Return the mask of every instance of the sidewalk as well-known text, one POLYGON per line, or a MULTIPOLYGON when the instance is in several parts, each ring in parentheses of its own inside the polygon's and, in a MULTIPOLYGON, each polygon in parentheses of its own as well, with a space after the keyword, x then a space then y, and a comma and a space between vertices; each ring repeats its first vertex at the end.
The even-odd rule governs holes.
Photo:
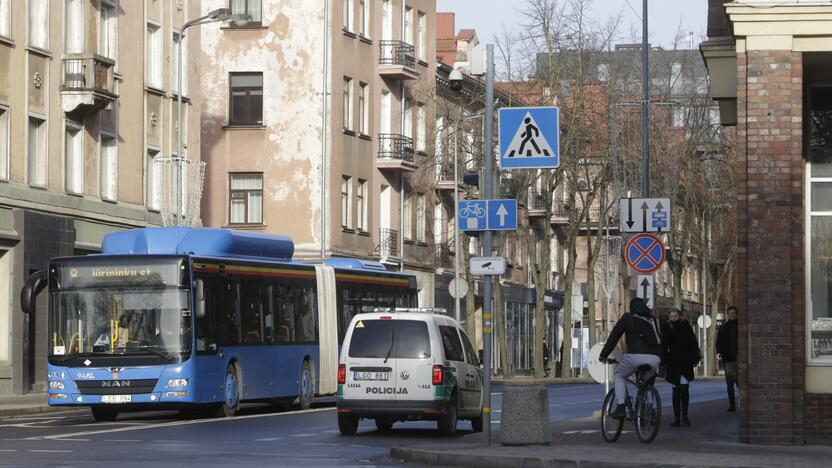
POLYGON ((32 394, 18 395, 0 396, 0 417, 4 417, 40 413, 51 411, 58 411, 61 409, 48 406, 45 393, 30 393, 32 394))
POLYGON ((625 422, 624 431, 617 443, 604 443, 600 433, 600 422, 596 419, 584 419, 552 423, 552 441, 550 446, 509 447, 499 444, 499 433, 492 434, 492 446, 485 448, 483 434, 473 434, 461 437, 458 444, 441 446, 419 445, 392 448, 390 454, 393 459, 444 466, 503 467, 660 467, 664 468, 679 467, 828 467, 832 458, 832 446, 763 446, 737 443, 737 413, 726 413, 724 400, 691 405, 692 428, 676 428, 668 426, 673 414, 671 408, 663 408, 663 424, 656 440, 648 445, 639 442, 631 423, 625 422))

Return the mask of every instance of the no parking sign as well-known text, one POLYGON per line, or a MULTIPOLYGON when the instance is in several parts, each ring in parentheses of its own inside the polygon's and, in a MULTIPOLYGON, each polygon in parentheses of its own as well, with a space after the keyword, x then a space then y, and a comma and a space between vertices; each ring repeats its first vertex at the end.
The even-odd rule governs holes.
POLYGON ((665 248, 661 240, 658 236, 647 233, 642 233, 636 235, 627 242, 625 250, 625 258, 629 266, 638 273, 643 274, 648 274, 654 272, 661 266, 665 259, 665 248))

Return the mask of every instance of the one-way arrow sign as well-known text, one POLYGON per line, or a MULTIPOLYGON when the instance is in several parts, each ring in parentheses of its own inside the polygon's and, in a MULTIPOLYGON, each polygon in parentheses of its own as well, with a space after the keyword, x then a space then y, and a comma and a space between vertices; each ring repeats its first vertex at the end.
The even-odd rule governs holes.
POLYGON ((637 275, 637 297, 642 298, 650 309, 654 308, 654 275, 637 275))
POLYGON ((620 215, 620 228, 621 232, 666 232, 670 230, 671 223, 670 216, 670 198, 621 198, 619 207, 620 215))

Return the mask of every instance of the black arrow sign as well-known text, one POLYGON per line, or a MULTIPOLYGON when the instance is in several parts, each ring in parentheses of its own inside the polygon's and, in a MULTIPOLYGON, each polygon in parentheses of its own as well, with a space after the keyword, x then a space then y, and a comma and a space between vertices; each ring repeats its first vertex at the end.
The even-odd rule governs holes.
MULTIPOLYGON (((659 213, 663 212, 663 206, 660 200, 656 205, 656 212, 659 213)), ((662 231, 661 222, 657 228, 657 230, 660 234, 662 231)))
POLYGON ((649 206, 646 201, 643 203, 641 207, 643 216, 643 222, 642 229, 643 231, 647 231, 648 226, 647 221, 647 215, 649 208, 649 206))
POLYGON ((632 228, 634 222, 632 219, 632 199, 628 199, 628 219, 626 223, 628 227, 628 228, 632 228))
POLYGON ((650 284, 650 282, 647 278, 643 278, 645 279, 641 282, 641 286, 643 287, 643 299, 645 300, 645 304, 649 302, 648 292, 648 288, 650 284))

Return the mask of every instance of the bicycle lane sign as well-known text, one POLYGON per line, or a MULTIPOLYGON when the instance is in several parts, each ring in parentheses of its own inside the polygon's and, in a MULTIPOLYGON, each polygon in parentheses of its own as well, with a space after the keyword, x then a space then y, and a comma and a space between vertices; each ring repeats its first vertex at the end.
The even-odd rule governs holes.
POLYGON ((647 233, 642 233, 631 238, 627 243, 625 248, 626 262, 636 272, 642 274, 648 274, 659 269, 665 259, 665 248, 661 240, 658 236, 647 233))
POLYGON ((467 200, 459 202, 457 213, 458 223, 458 228, 462 231, 482 231, 487 230, 487 200, 467 200))

